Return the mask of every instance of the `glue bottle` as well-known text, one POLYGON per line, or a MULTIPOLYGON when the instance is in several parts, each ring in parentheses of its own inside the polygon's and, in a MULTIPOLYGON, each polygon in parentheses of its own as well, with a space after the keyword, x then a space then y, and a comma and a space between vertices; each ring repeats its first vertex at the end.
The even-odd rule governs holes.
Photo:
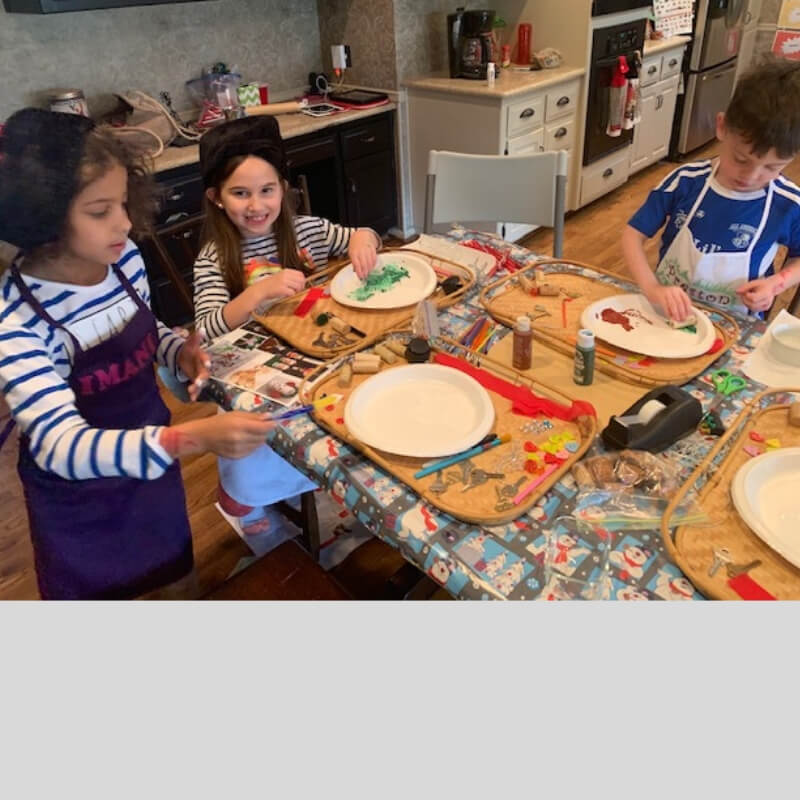
POLYGON ((595 340, 594 333, 590 330, 582 329, 578 331, 574 362, 573 381, 579 385, 589 385, 593 382, 593 378, 595 357, 595 340))
POLYGON ((495 87, 496 67, 494 62, 489 62, 487 65, 487 83, 488 87, 495 87))
POLYGON ((532 335, 531 322, 528 317, 523 315, 517 318, 513 333, 512 365, 514 369, 523 371, 531 368, 532 358, 532 335))

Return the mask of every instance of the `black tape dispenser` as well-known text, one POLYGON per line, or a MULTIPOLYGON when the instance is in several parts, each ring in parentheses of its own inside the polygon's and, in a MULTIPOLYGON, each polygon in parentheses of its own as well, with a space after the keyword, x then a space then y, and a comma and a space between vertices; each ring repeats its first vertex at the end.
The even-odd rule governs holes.
POLYGON ((659 452, 695 430, 703 415, 702 403, 678 386, 668 385, 653 389, 642 397, 620 416, 613 415, 601 435, 606 446, 611 449, 637 449, 659 452))

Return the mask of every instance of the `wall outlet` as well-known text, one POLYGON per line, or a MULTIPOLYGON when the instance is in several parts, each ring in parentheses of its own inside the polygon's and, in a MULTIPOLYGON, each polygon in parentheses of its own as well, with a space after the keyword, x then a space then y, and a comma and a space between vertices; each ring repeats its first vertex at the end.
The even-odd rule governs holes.
POLYGON ((349 45, 331 45, 331 52, 333 68, 341 70, 352 67, 351 50, 349 45))

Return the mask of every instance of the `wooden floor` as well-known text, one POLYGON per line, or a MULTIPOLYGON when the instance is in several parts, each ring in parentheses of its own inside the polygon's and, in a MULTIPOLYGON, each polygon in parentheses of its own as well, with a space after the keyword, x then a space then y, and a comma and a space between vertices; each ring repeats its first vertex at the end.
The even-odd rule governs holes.
MULTIPOLYGON (((654 185, 677 165, 664 161, 642 171, 617 190, 568 216, 565 227, 565 258, 594 264, 611 271, 624 272, 619 241, 623 227, 654 185)), ((205 593, 220 585, 242 557, 249 555, 249 551, 214 508, 217 482, 215 456, 203 455, 184 459, 182 465, 201 593, 205 593)), ((32 561, 25 508, 15 466, 17 450, 16 436, 12 436, 0 453, 0 508, 4 509, 0 526, 0 599, 34 599, 38 597, 32 561)), ((332 572, 344 589, 356 599, 400 598, 416 579, 412 568, 391 548, 375 538, 358 549, 332 572)), ((165 399, 176 423, 214 413, 214 407, 208 404, 182 405, 165 392, 165 399)), ((543 230, 535 232, 521 243, 530 249, 544 254, 552 252, 552 232, 543 230)), ((800 182, 800 163, 795 160, 785 172, 790 179, 800 182)), ((656 262, 657 242, 656 238, 648 242, 647 249, 651 264, 656 262)), ((697 157, 707 157, 716 151, 715 144, 698 152, 697 157)), ((447 595, 440 591, 435 597, 443 599, 447 595)), ((0 407, 0 417, 8 412, 0 407)))

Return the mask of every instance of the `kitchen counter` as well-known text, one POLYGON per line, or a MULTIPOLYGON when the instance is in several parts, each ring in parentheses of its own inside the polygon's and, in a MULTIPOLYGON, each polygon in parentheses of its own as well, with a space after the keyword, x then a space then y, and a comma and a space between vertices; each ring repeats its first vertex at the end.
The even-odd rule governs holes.
POLYGON ((648 56, 670 49, 686 45, 691 41, 691 35, 678 35, 667 38, 645 41, 643 55, 648 56))
MULTIPOLYGON (((288 139, 319 131, 329 127, 343 124, 387 112, 396 108, 396 104, 390 103, 366 109, 344 111, 324 117, 314 117, 300 112, 276 116, 280 128, 282 137, 288 139)), ((161 172, 199 162, 199 144, 182 147, 169 147, 165 149, 164 153, 154 160, 154 172, 161 172)))
POLYGON ((403 83, 405 88, 452 94, 470 95, 487 98, 506 98, 563 82, 572 78, 583 76, 586 72, 584 68, 562 66, 557 68, 532 71, 513 71, 509 69, 501 69, 493 87, 489 87, 485 80, 456 79, 437 75, 409 80, 403 83))

